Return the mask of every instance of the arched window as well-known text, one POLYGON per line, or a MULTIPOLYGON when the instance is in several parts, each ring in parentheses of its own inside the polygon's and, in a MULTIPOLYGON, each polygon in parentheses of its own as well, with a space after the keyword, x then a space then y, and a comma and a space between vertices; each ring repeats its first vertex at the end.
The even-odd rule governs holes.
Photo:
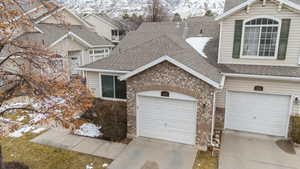
POLYGON ((277 52, 276 53, 279 39, 279 22, 273 19, 265 18, 257 18, 252 20, 244 22, 243 34, 243 38, 242 55, 244 56, 248 56, 271 57, 275 57, 277 52))

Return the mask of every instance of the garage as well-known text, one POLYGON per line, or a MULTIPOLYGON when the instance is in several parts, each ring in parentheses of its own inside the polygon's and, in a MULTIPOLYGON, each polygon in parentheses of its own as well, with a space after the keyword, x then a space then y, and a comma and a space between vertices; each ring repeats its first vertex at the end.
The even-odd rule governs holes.
POLYGON ((277 136, 286 136, 289 118, 290 102, 290 96, 277 95, 265 94, 254 93, 238 92, 229 92, 228 91, 226 101, 225 126, 226 129, 238 130, 242 131, 251 132, 270 135, 277 136))
POLYGON ((137 105, 138 109, 138 116, 137 120, 138 136, 160 139, 176 142, 187 144, 195 144, 196 134, 196 120, 197 104, 195 99, 191 97, 176 93, 172 93, 167 97, 161 96, 159 91, 155 91, 151 92, 147 92, 138 95, 137 105))

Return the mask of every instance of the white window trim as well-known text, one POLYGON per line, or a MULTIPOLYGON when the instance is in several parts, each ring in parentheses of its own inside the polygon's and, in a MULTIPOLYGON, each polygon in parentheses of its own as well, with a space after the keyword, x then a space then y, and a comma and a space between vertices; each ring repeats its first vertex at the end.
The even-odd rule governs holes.
MULTIPOLYGON (((257 16, 244 20, 243 23, 242 34, 241 45, 240 54, 240 58, 245 59, 263 59, 272 60, 276 60, 278 55, 278 50, 280 37, 281 29, 281 19, 276 18, 272 16, 257 16), (255 19, 259 19, 260 18, 265 18, 274 20, 278 22, 278 31, 276 43, 275 52, 274 56, 263 56, 253 55, 255 56, 247 55, 243 55, 244 45, 244 40, 245 28, 248 27, 257 27, 257 25, 245 25, 247 22, 255 19)), ((262 27, 260 24, 260 34, 259 36, 261 36, 261 32, 262 27)), ((260 44, 260 43, 259 41, 258 48, 259 48, 260 44)), ((259 37, 259 40, 260 42, 260 39, 262 37, 259 37)), ((273 26, 275 25, 271 25, 269 26, 273 26)), ((259 52, 259 50, 258 49, 258 54, 259 52)), ((263 25, 266 26, 268 25, 263 25)))
POLYGON ((92 48, 94 49, 90 49, 88 50, 89 60, 91 60, 91 62, 93 62, 106 57, 109 56, 110 52, 110 48, 92 48), (104 50, 104 53, 95 54, 95 50, 104 50), (104 56, 102 57, 101 57, 98 59, 95 58, 98 56, 104 56), (105 52, 105 50, 108 50, 108 52, 105 52), (91 51, 92 53, 92 54, 90 53, 91 51))
POLYGON ((105 73, 99 73, 99 82, 100 86, 99 84, 100 88, 100 98, 104 100, 115 101, 123 101, 123 102, 127 101, 127 99, 123 99, 117 98, 115 96, 115 79, 113 80, 114 92, 114 98, 106 97, 103 96, 102 85, 102 75, 111 76, 116 77, 118 79, 120 75, 105 73))

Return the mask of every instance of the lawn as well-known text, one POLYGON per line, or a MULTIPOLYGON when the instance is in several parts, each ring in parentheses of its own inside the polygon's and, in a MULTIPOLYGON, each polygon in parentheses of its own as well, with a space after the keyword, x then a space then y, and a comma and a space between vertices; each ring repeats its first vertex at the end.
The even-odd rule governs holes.
POLYGON ((212 157, 210 152, 208 152, 198 151, 197 156, 195 160, 194 166, 193 169, 217 169, 218 165, 218 158, 216 157, 212 157))
POLYGON ((28 141, 38 135, 36 134, 27 134, 22 137, 16 138, 4 137, 0 138, 0 142, 4 149, 2 150, 5 162, 14 161, 21 162, 25 164, 31 168, 29 169, 87 169, 87 165, 94 167, 91 169, 104 169, 103 164, 107 164, 111 163, 111 160, 97 157, 80 153, 52 147, 36 144, 28 141))

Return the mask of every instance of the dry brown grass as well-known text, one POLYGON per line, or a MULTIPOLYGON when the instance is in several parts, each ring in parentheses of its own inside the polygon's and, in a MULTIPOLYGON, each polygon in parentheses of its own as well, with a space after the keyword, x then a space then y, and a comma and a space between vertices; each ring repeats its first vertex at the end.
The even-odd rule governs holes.
POLYGON ((3 148, 4 161, 8 162, 9 161, 15 161, 22 162, 28 166, 32 169, 85 169, 87 164, 93 164, 94 169, 105 169, 101 166, 105 163, 109 164, 112 160, 97 157, 80 153, 52 147, 37 144, 29 142, 29 140, 38 135, 28 134, 20 138, 0 138, 0 142, 3 148))
POLYGON ((218 165, 218 158, 216 157, 212 157, 210 152, 206 152, 198 151, 197 156, 195 160, 194 166, 193 169, 217 169, 218 165))

